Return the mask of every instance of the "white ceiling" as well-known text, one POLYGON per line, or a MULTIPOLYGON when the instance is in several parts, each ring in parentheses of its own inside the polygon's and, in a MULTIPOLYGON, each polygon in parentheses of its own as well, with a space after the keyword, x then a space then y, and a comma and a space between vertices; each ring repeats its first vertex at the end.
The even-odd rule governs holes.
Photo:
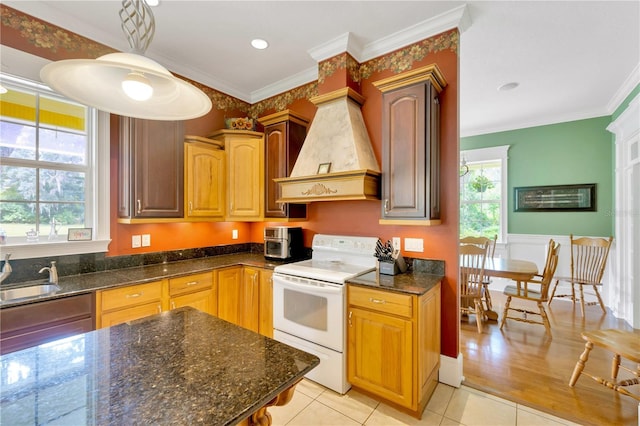
MULTIPOLYGON (((461 28, 460 71, 460 116, 461 136, 466 136, 608 115, 640 81, 640 1, 499 1, 495 2, 423 1, 207 1, 161 0, 160 6, 153 8, 156 22, 155 37, 146 54, 172 71, 248 102, 254 102, 317 79, 317 61, 347 50, 358 60, 364 61, 455 26, 461 28), (255 37, 265 38, 271 44, 267 50, 257 51, 248 44, 255 37), (511 91, 497 91, 499 85, 518 81, 519 87, 511 91)), ((2 1, 7 5, 122 51, 128 51, 129 47, 121 30, 119 17, 120 1, 2 1)), ((3 71, 11 74, 11 64, 7 64, 3 53, 3 71)))

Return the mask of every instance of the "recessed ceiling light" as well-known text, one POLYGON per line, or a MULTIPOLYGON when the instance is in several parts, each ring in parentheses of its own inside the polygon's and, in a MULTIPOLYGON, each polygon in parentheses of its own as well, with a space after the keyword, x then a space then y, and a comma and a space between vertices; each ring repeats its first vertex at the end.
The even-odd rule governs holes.
POLYGON ((159 5, 159 0, 145 0, 145 1, 149 6, 154 7, 159 5))
POLYGON ((498 87, 497 91, 509 91, 514 89, 518 87, 519 85, 519 83, 515 82, 511 82, 502 85, 498 87))
POLYGON ((261 50, 266 49, 269 45, 267 41, 263 39, 254 39, 251 41, 251 45, 255 48, 261 50))

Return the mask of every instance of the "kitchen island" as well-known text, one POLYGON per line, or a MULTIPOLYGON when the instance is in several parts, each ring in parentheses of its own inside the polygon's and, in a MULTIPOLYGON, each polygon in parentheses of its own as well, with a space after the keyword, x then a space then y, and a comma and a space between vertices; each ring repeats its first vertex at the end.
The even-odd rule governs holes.
POLYGON ((0 357, 1 372, 0 407, 0 424, 28 425, 49 423, 114 425, 135 424, 204 424, 208 425, 271 424, 265 406, 285 404, 290 400, 294 385, 320 362, 316 357, 194 309, 186 307, 111 327, 55 341, 0 357))

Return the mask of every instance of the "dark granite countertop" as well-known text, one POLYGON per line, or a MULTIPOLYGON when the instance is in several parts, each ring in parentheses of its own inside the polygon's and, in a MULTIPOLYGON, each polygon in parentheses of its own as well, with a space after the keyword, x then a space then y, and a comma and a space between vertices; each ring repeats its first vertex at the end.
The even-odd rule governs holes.
POLYGON ((175 310, 0 356, 0 423, 9 425, 58 424, 132 425, 137 424, 180 424, 233 425, 246 418, 299 380, 320 362, 317 357, 191 308, 180 308, 175 310))
MULTIPOLYGON (((79 294, 88 293, 98 290, 125 285, 130 285, 210 271, 219 268, 237 265, 243 265, 271 269, 280 264, 286 263, 285 261, 267 260, 262 254, 248 253, 235 254, 215 256, 129 268, 66 276, 60 276, 58 285, 62 289, 54 294, 34 297, 27 299, 0 301, 0 309, 4 308, 79 294)), ((26 282, 3 286, 3 289, 44 283, 44 279, 35 281, 26 282)))
POLYGON ((419 271, 412 271, 405 273, 394 275, 389 275, 379 274, 376 270, 348 280, 348 284, 364 286, 373 288, 410 294, 419 296, 426 293, 439 283, 444 277, 443 275, 430 273, 419 271))

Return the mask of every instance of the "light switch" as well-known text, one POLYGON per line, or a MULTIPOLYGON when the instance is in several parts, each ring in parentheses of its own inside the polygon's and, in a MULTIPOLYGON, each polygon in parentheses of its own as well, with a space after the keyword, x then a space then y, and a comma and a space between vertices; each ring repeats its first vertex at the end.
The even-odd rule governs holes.
POLYGON ((140 248, 141 246, 141 236, 139 235, 133 235, 132 238, 132 248, 140 248))
POLYGON ((142 237, 142 247, 149 247, 151 244, 151 238, 150 234, 143 234, 142 237))
POLYGON ((395 249, 400 250, 401 248, 401 238, 399 237, 393 237, 392 242, 394 250, 395 249))
POLYGON ((419 252, 423 252, 424 251, 423 242, 424 240, 420 238, 405 238, 405 251, 419 252))

